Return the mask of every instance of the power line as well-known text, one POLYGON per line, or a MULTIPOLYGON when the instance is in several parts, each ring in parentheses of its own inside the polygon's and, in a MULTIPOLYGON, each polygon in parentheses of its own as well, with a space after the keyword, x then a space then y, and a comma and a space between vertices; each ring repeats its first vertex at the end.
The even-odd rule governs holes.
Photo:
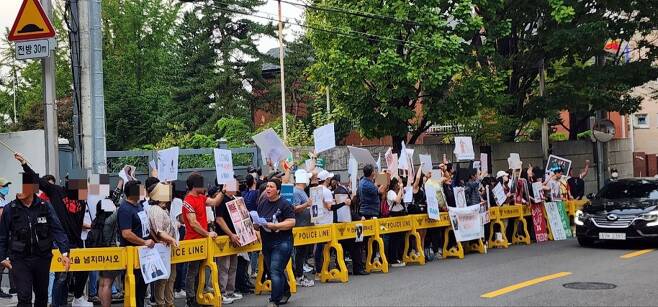
POLYGON ((311 4, 305 3, 301 3, 293 2, 285 0, 279 0, 284 3, 299 7, 303 7, 307 9, 337 13, 367 18, 379 19, 387 21, 392 21, 398 23, 419 25, 420 26, 433 26, 432 24, 424 23, 412 20, 400 18, 395 17, 391 16, 355 10, 341 8, 325 5, 319 6, 311 4))
MULTIPOLYGON (((387 37, 353 30, 348 30, 347 29, 348 33, 326 29, 288 21, 282 21, 283 23, 309 29, 343 36, 347 37, 363 39, 366 38, 375 39, 379 41, 384 40, 400 43, 406 44, 413 45, 420 48, 425 48, 425 47, 414 42, 387 37)), ((216 8, 218 9, 227 12, 253 17, 259 18, 275 22, 278 22, 278 19, 272 18, 272 15, 261 11, 255 11, 258 13, 263 13, 271 17, 260 16, 251 13, 243 12, 227 8, 216 8)), ((216 2, 220 4, 228 5, 224 3, 216 2)))

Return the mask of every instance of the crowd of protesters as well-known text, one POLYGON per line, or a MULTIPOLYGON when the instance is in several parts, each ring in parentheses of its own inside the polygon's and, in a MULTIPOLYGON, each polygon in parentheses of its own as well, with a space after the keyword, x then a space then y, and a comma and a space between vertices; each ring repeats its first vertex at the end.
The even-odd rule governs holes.
MULTIPOLYGON (((583 171, 567 180, 561 168, 553 169, 550 176, 545 176, 545 170, 530 166, 520 170, 502 170, 491 176, 478 170, 471 164, 451 163, 444 158, 432 172, 423 172, 424 167, 394 173, 378 170, 375 165, 365 165, 355 187, 338 175, 315 166, 305 169, 280 161, 279 166, 283 171, 272 170, 264 175, 260 169, 250 167, 246 176, 233 184, 218 184, 194 172, 184 181, 160 182, 155 171, 142 183, 130 174, 111 191, 106 177, 96 181, 88 181, 80 174, 69 174, 64 185, 58 185, 52 176, 39 177, 19 153, 16 158, 24 169, 23 196, 13 201, 8 194, 9 182, 0 177, 0 253, 3 257, 3 268, 9 268, 10 289, 6 292, 0 290, 0 299, 8 299, 18 292, 19 306, 30 306, 34 286, 35 306, 45 306, 46 300, 52 306, 91 306, 95 303, 105 306, 123 298, 123 271, 50 273, 47 293, 42 279, 31 281, 29 290, 23 289, 26 283, 17 268, 15 226, 9 222, 16 218, 1 210, 9 206, 15 211, 32 203, 42 204, 54 237, 49 235, 47 250, 57 247, 66 256, 69 248, 144 246, 151 248, 158 242, 175 248, 183 240, 225 236, 238 246, 241 242, 232 223, 226 203, 242 196, 247 208, 267 220, 267 224, 258 227, 265 269, 273 285, 268 305, 275 306, 287 303, 291 295, 284 268, 291 259, 297 286, 314 287, 324 261, 335 262, 335 255, 323 260, 323 244, 294 246, 292 228, 346 222, 340 218, 346 210, 351 221, 427 213, 426 186, 437 193, 440 211, 456 206, 454 192, 456 187, 463 187, 467 205, 494 206, 498 204, 491 191, 500 182, 507 197, 502 203, 516 203, 527 204, 545 199, 559 200, 584 197, 584 179, 589 166, 587 162, 583 171), (317 218, 312 218, 311 188, 321 187, 322 204, 318 208, 317 218), (281 184, 294 184, 292 202, 282 198, 281 184), (100 190, 109 191, 90 204, 88 195, 100 190), (540 196, 530 186, 537 181, 543 183, 540 196), (26 184, 33 184, 34 191, 29 190, 26 184), (35 199, 23 200, 34 193, 35 199)), ((168 279, 145 284, 139 270, 135 270, 137 306, 174 306, 174 299, 186 299, 188 306, 196 306, 200 272, 203 260, 171 265, 171 273, 168 279)), ((244 253, 216 258, 223 304, 230 304, 253 292, 259 253, 244 253)), ((376 251, 375 258, 384 253, 392 267, 404 266, 404 232, 384 235, 384 251, 376 251)), ((344 246, 346 260, 352 275, 367 275, 364 264, 365 243, 346 240, 341 242, 344 246)), ((420 232, 424 253, 429 261, 441 256, 442 234, 439 228, 431 228, 420 232)), ((205 292, 212 291, 209 274, 205 274, 205 292)), ((32 245, 26 253, 38 256, 32 245)), ((420 253, 411 247, 409 253, 420 253)), ((51 257, 49 250, 43 257, 51 257)))

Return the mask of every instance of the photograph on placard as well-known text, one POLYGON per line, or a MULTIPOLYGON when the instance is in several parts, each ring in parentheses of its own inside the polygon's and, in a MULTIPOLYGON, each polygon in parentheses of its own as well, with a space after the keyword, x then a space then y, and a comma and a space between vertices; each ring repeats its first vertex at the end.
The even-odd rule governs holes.
POLYGON ((468 137, 454 137, 455 147, 453 151, 458 161, 465 161, 474 160, 475 156, 473 146, 472 139, 469 135, 468 137))

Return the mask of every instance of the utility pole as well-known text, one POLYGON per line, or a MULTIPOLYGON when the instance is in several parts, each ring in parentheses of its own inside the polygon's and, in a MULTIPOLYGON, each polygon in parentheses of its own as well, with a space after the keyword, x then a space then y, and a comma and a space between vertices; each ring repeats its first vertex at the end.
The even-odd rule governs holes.
MULTIPOLYGON (((45 110, 44 126, 45 134, 46 156, 45 162, 47 174, 53 175, 55 178, 59 178, 58 139, 57 114, 57 107, 55 101, 56 97, 55 76, 55 56, 53 48, 48 51, 48 57, 42 59, 43 77, 44 104, 45 110)), ((41 0, 41 2, 44 12, 49 19, 53 21, 53 9, 52 0, 41 0)))
MULTIPOLYGON (((544 162, 548 161, 549 153, 549 141, 548 122, 546 117, 542 118, 541 135, 541 140, 542 150, 544 158, 544 162)), ((540 97, 544 97, 545 85, 545 76, 544 65, 544 61, 542 58, 539 68, 539 79, 540 83, 539 92, 540 97)))
POLYGON ((326 102, 327 116, 329 119, 330 115, 330 101, 329 86, 327 86, 326 89, 326 102))
POLYGON ((280 49, 279 51, 280 67, 281 97, 282 119, 283 137, 284 143, 287 143, 287 125, 286 114, 285 91, 285 87, 284 64, 284 55, 283 32, 282 11, 282 7, 281 2, 282 1, 278 0, 278 32, 280 49))

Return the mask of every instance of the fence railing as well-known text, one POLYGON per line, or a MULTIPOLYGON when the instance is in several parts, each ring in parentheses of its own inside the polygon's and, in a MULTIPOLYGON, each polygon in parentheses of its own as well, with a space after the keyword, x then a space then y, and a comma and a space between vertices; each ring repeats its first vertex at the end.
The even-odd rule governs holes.
MULTIPOLYGON (((345 263, 343 249, 340 240, 357 239, 357 228, 362 229, 367 245, 366 271, 388 273, 389 267, 385 253, 381 252, 378 258, 373 257, 377 245, 380 251, 384 250, 382 235, 400 232, 406 232, 403 261, 409 264, 425 265, 425 257, 419 230, 431 228, 446 228, 444 235, 443 258, 454 257, 462 259, 467 252, 485 253, 483 239, 465 243, 457 242, 451 246, 449 240, 452 229, 447 211, 442 213, 439 220, 432 220, 425 214, 418 214, 396 217, 293 228, 294 246, 299 246, 324 243, 322 268, 320 274, 320 282, 348 282, 348 271, 345 263), (332 249, 335 253, 336 267, 330 270, 332 249), (409 253, 413 249, 416 253, 409 253)), ((203 261, 203 268, 210 268, 212 292, 204 292, 206 269, 200 269, 197 299, 199 304, 221 306, 221 295, 218 283, 218 270, 214 260, 217 257, 239 254, 245 252, 256 252, 261 250, 261 244, 257 242, 244 246, 238 246, 232 243, 226 235, 214 238, 181 241, 179 246, 172 249, 171 260, 173 264, 194 261, 203 261)), ((116 247, 114 248, 93 248, 71 249, 70 254, 71 262, 70 271, 91 271, 126 270, 124 281, 124 306, 136 306, 134 289, 136 276, 132 270, 140 268, 138 249, 143 247, 116 247)), ((504 221, 514 222, 514 236, 511 243, 530 245, 531 241, 525 217, 532 216, 528 206, 519 205, 490 207, 490 236, 487 240, 489 248, 507 248, 510 242, 505 236, 504 221), (494 224, 502 227, 502 238, 493 239, 494 224)), ((254 292, 258 294, 271 291, 271 280, 264 280, 263 257, 261 253, 258 263, 258 270, 254 292)), ((572 221, 576 211, 589 201, 566 201, 566 210, 572 221)), ((61 254, 54 249, 50 272, 62 272, 61 254)), ((291 261, 286 268, 288 281, 293 294, 297 291, 291 261)), ((547 221, 548 231, 550 235, 550 226, 547 221)))

